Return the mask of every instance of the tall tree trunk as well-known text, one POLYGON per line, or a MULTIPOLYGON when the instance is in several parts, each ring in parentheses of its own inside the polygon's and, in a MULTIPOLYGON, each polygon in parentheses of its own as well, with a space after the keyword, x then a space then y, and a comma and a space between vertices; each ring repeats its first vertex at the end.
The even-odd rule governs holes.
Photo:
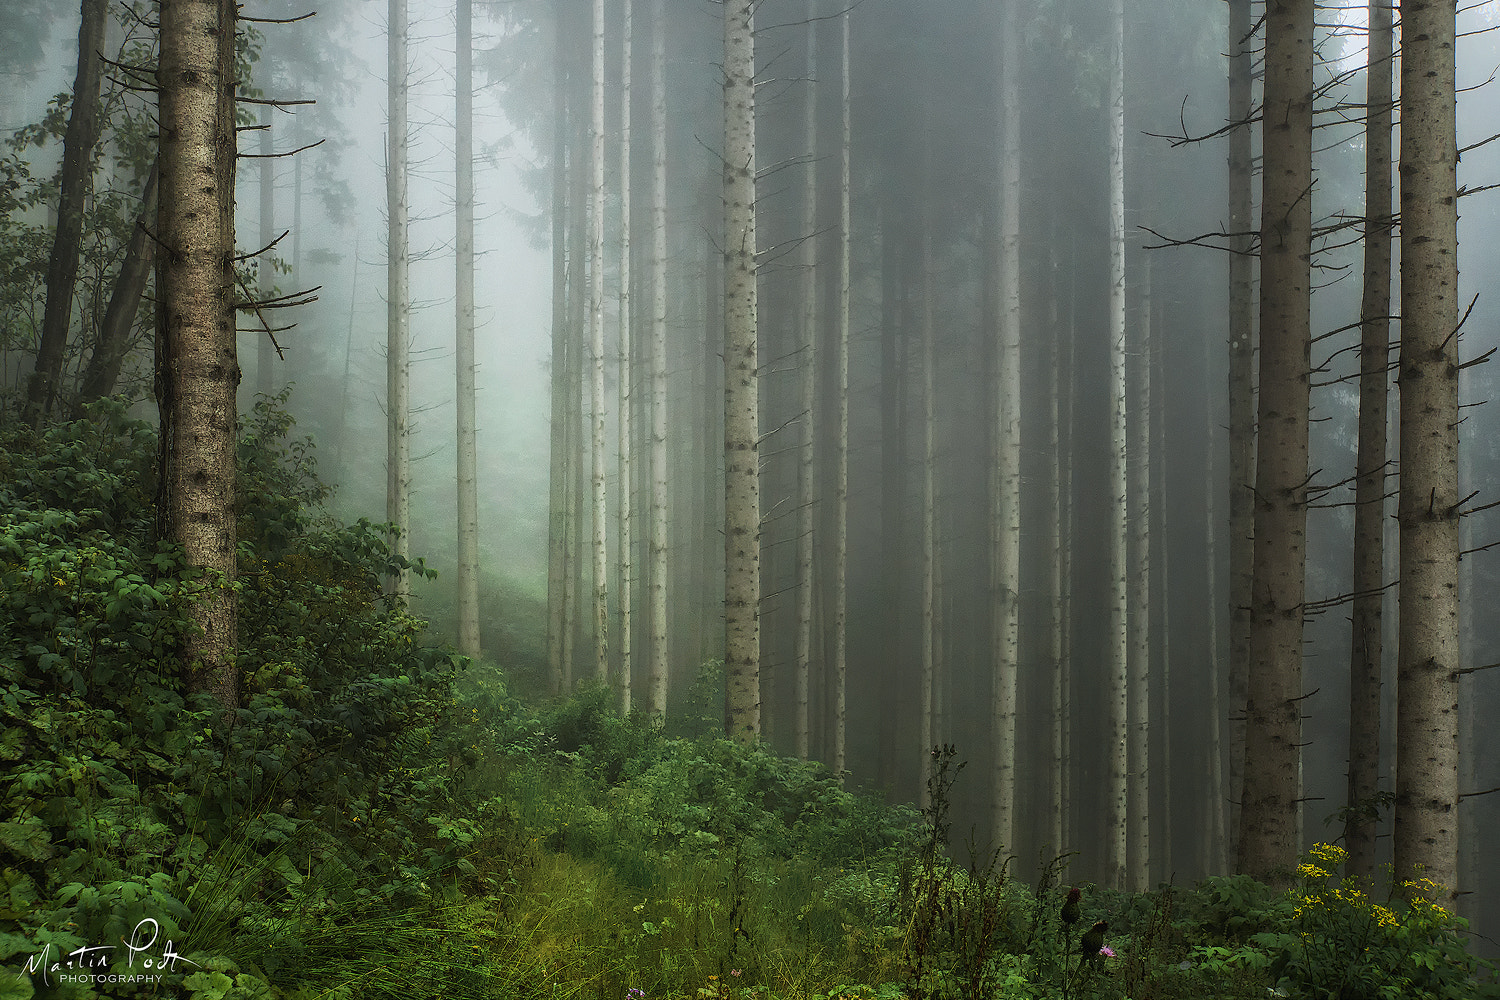
MULTIPOLYGON (((936 563, 937 559, 935 418, 934 379, 935 305, 932 208, 930 202, 924 202, 921 245, 922 261, 922 317, 921 321, 923 434, 922 461, 921 567, 922 595, 920 611, 922 618, 917 763, 918 803, 923 810, 931 807, 931 794, 927 779, 932 762, 934 697, 936 662, 936 563)), ((934 194, 931 184, 930 152, 925 157, 922 191, 929 197, 934 194)), ((923 147, 931 150, 930 132, 923 147)))
POLYGON ((799 239, 803 239, 801 325, 803 355, 799 369, 800 406, 802 412, 799 458, 799 506, 797 552, 797 618, 794 655, 794 751, 801 760, 808 760, 810 749, 809 724, 809 681, 813 643, 813 611, 816 580, 814 562, 816 483, 816 387, 819 375, 817 307, 818 303, 817 236, 817 19, 817 0, 807 0, 805 79, 803 94, 803 134, 807 160, 804 171, 799 239))
POLYGON ((1111 59, 1108 113, 1110 135, 1109 158, 1110 288, 1109 295, 1109 391, 1111 407, 1109 477, 1109 493, 1114 499, 1109 527, 1109 577, 1107 639, 1108 684, 1107 701, 1108 776, 1106 821, 1105 884, 1117 888, 1125 888, 1128 856, 1128 719, 1127 696, 1128 633, 1127 624, 1127 498, 1126 353, 1125 245, 1124 42, 1124 0, 1113 0, 1111 11, 1111 59))
POLYGON ((1230 247, 1228 272, 1229 354, 1228 366, 1229 434, 1229 613, 1228 716, 1230 723, 1229 746, 1229 853, 1237 852, 1244 773, 1245 711, 1249 677, 1251 584, 1253 555, 1254 495, 1256 441, 1254 373, 1256 346, 1252 297, 1254 258, 1252 130, 1252 89, 1256 42, 1252 25, 1252 0, 1228 0, 1229 18, 1228 32, 1229 54, 1228 120, 1234 125, 1229 142, 1228 174, 1230 247))
POLYGON ((724 144, 723 148, 725 296, 724 300, 725 454, 725 664, 726 678, 725 733, 733 739, 746 744, 758 741, 760 730, 759 662, 760 516, 758 473, 758 394, 755 181, 755 138, 753 0, 726 0, 724 18, 724 144))
POLYGON ((1150 889, 1151 845, 1150 789, 1153 778, 1150 757, 1151 729, 1152 612, 1150 531, 1152 515, 1150 473, 1150 406, 1151 300, 1149 259, 1142 258, 1139 265, 1139 308, 1134 349, 1128 353, 1127 367, 1134 370, 1127 413, 1129 446, 1127 451, 1129 484, 1127 504, 1129 522, 1128 675, 1129 839, 1130 889, 1141 893, 1150 889))
MULTIPOLYGON (((1210 434, 1202 478, 1205 499, 1204 576, 1203 606, 1205 610, 1206 644, 1208 651, 1208 708, 1209 746, 1205 761, 1207 797, 1201 840, 1204 849, 1202 863, 1206 874, 1217 875, 1227 873, 1229 844, 1226 823, 1227 802, 1224 769, 1225 764, 1222 726, 1224 711, 1220 685, 1223 662, 1220 656, 1219 555, 1219 492, 1221 488, 1215 458, 1217 438, 1210 434)), ((1206 378, 1212 367, 1212 345, 1209 338, 1204 338, 1204 427, 1218 427, 1218 416, 1214 403, 1216 394, 1206 378)))
POLYGON ((998 331, 993 388, 995 395, 991 553, 994 686, 992 714, 996 751, 992 796, 994 845, 1009 852, 1016 848, 1016 723, 1019 658, 1020 551, 1020 354, 1021 332, 1020 267, 1020 172, 1019 44, 1016 3, 1006 3, 1002 9, 1000 29, 1000 143, 998 169, 999 216, 998 331))
POLYGON ((632 410, 634 399, 632 372, 631 243, 631 79, 633 12, 633 0, 622 0, 623 20, 621 43, 622 60, 620 166, 620 220, 618 394, 618 525, 620 636, 619 696, 622 714, 628 714, 631 707, 632 666, 632 588, 633 554, 632 508, 633 447, 632 410))
POLYGON ((652 479, 650 543, 650 611, 651 633, 648 674, 648 710, 655 720, 665 717, 668 685, 667 593, 668 578, 667 451, 667 215, 666 114, 665 64, 666 60, 666 23, 663 0, 653 0, 652 16, 653 26, 651 62, 652 223, 651 280, 652 285, 651 328, 651 459, 652 479))
POLYGON ((568 572, 566 560, 568 485, 572 473, 567 433, 569 398, 568 236, 569 232, 568 114, 569 106, 567 98, 568 41, 563 8, 564 0, 557 0, 554 12, 554 45, 552 184, 551 200, 552 260, 548 570, 547 582, 549 687, 554 696, 564 690, 565 596, 568 572))
POLYGON ((92 186, 93 153, 98 137, 100 54, 108 5, 107 0, 82 0, 76 73, 69 119, 64 138, 57 221, 46 277, 46 293, 41 338, 33 372, 27 387, 26 420, 33 426, 40 426, 53 406, 59 391, 68 334, 72 316, 85 202, 92 186))
POLYGON ((1246 718, 1245 771, 1238 862, 1239 871, 1284 885, 1296 865, 1300 792, 1301 675, 1305 584, 1310 348, 1309 295, 1312 87, 1314 0, 1269 0, 1266 19, 1263 185, 1261 264, 1258 453, 1256 465, 1251 654, 1246 718))
POLYGON ((588 316, 590 335, 590 371, 589 390, 592 520, 591 551, 592 556, 594 669, 596 680, 605 681, 608 673, 608 589, 605 412, 604 308, 604 214, 605 208, 604 75, 605 38, 603 0, 593 0, 592 55, 592 112, 590 133, 589 266, 588 316))
POLYGON ((81 380, 79 393, 72 414, 75 420, 82 417, 84 406, 113 393, 131 344, 131 335, 154 260, 155 244, 149 235, 157 212, 158 166, 153 164, 142 193, 142 206, 121 264, 99 331, 97 341, 81 380))
POLYGON ((459 652, 475 659, 480 655, 478 576, 479 572, 478 535, 475 346, 474 218, 475 201, 472 144, 472 0, 457 0, 455 108, 456 338, 455 361, 456 374, 457 448, 457 600, 459 652))
MULTIPOLYGON (((408 42, 407 0, 388 0, 388 89, 389 131, 386 175, 388 228, 387 323, 387 520, 393 526, 392 553, 399 558, 409 557, 410 499, 410 391, 409 374, 410 324, 408 182, 407 46, 408 42)), ((410 595, 410 570, 400 569, 390 582, 391 591, 402 599, 410 595)))
POLYGON ((850 11, 846 8, 841 17, 841 122, 839 204, 839 239, 837 341, 837 410, 834 506, 834 603, 832 676, 833 680, 833 748, 830 766, 835 777, 842 782, 845 769, 847 661, 847 595, 848 535, 849 363, 851 272, 851 141, 852 131, 850 77, 850 11))
POLYGON ((161 413, 163 462, 157 515, 164 520, 162 535, 181 546, 185 565, 203 571, 207 590, 187 608, 190 620, 182 651, 189 685, 217 697, 229 725, 238 704, 238 676, 233 657, 236 644, 236 526, 235 522, 236 392, 240 376, 235 339, 233 191, 235 171, 234 52, 236 9, 233 0, 204 3, 191 0, 163 0, 160 7, 159 108, 159 207, 156 238, 164 248, 159 269, 158 398, 161 413))
POLYGON ((1458 308, 1455 95, 1455 4, 1410 0, 1402 5, 1400 238, 1401 308, 1399 440, 1400 484, 1398 503, 1400 596, 1396 726, 1398 750, 1394 845, 1396 879, 1429 878, 1415 891, 1436 899, 1450 898, 1458 888, 1458 548, 1458 308))
POLYGON ((1376 870, 1377 799, 1380 770, 1385 489, 1389 466, 1387 437, 1391 284, 1391 256, 1393 15, 1391 0, 1371 0, 1368 15, 1367 99, 1364 281, 1361 309, 1360 392, 1356 471, 1350 699, 1349 764, 1345 823, 1346 873, 1371 880, 1376 870))

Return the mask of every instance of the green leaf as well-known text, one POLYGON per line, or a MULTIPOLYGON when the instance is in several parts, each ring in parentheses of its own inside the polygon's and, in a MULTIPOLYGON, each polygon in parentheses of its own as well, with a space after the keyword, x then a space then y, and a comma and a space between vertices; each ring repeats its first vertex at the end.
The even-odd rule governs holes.
POLYGON ((0 823, 0 845, 6 848, 22 858, 35 861, 45 861, 51 859, 56 853, 51 844, 50 829, 37 817, 29 817, 21 822, 8 822, 0 823))

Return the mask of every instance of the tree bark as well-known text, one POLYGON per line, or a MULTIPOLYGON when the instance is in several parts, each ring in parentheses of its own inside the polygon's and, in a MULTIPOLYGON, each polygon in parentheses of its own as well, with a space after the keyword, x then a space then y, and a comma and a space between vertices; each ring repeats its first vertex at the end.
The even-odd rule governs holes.
POLYGON ((991 544, 994 688, 992 714, 996 751, 992 798, 994 843, 1000 850, 1011 851, 1016 847, 1016 723, 1019 658, 1020 554, 1020 355, 1021 331, 1020 264, 1020 140, 1018 4, 1008 3, 1002 8, 1000 31, 1000 105, 998 179, 999 207, 999 273, 995 276, 1000 311, 993 388, 995 402, 991 544))
POLYGON ((632 665, 632 623, 633 526, 632 521, 633 436, 632 411, 634 396, 632 371, 631 170, 631 79, 633 12, 633 0, 622 0, 623 24, 621 42, 622 61, 620 165, 620 221, 618 385, 618 517, 620 654, 618 683, 621 712, 627 716, 631 709, 632 665))
POLYGON ((1400 485, 1398 501, 1400 597, 1396 727, 1398 751, 1394 843, 1395 878, 1424 879, 1410 891, 1447 901, 1457 889, 1458 768, 1458 535, 1460 498, 1458 488, 1458 307, 1455 94, 1455 4, 1409 0, 1402 4, 1400 183, 1401 233, 1400 443, 1400 485))
POLYGON ((27 387, 26 421, 39 428, 54 405, 60 386, 69 328, 71 323, 85 203, 92 185, 93 152, 98 139, 99 94, 101 71, 100 54, 108 5, 106 0, 82 0, 77 63, 71 110, 64 137, 57 222, 46 277, 46 295, 41 336, 34 370, 27 387))
POLYGON ((651 464, 652 474, 650 554, 650 575, 651 635, 648 674, 648 711, 655 720, 665 717, 668 686, 667 593, 668 577, 667 324, 667 195, 665 66, 666 60, 666 24, 663 0, 653 0, 653 28, 651 62, 652 226, 651 273, 652 300, 651 359, 651 464))
POLYGON ((1107 697, 1108 776, 1106 822, 1105 885, 1124 889, 1128 872, 1128 723, 1127 524, 1126 323, 1125 266, 1124 21, 1123 0, 1113 0, 1111 11, 1111 51, 1108 118, 1110 132, 1109 159, 1110 286, 1109 295, 1109 391, 1111 407, 1108 485, 1114 501, 1109 528, 1109 577, 1107 638, 1109 679, 1107 697))
POLYGON ((1261 245, 1260 346, 1257 466, 1256 470, 1251 650, 1246 720, 1245 780, 1238 859, 1239 871, 1284 886, 1297 863, 1300 804, 1301 680, 1305 581, 1310 347, 1309 311, 1313 30, 1314 0, 1270 0, 1266 18, 1265 124, 1261 245))
POLYGON ((804 169, 799 239, 803 239, 801 325, 803 355, 799 368, 800 407, 802 412, 799 450, 797 568, 797 618, 794 655, 794 751, 801 760, 808 760, 810 749, 809 722, 809 683, 812 655, 815 576, 816 432, 816 387, 820 373, 817 314, 818 295, 817 240, 817 30, 817 1, 807 0, 805 79, 803 93, 803 134, 807 160, 804 169))
POLYGON ((725 455, 725 664, 726 678, 725 733, 745 745, 758 741, 760 730, 759 664, 760 516, 758 473, 758 390, 755 183, 755 136, 753 0, 726 0, 724 19, 724 143, 723 150, 725 295, 724 299, 725 455))
POLYGON ((604 297, 604 190, 605 182, 604 103, 604 69, 605 41, 603 0, 593 0, 592 111, 590 134, 589 267, 588 315, 590 334, 590 370, 589 391, 592 519, 591 552, 592 556, 594 669, 596 679, 602 682, 608 677, 608 578, 605 422, 604 297))
POLYGON ((238 676, 233 657, 236 644, 236 526, 235 522, 236 392, 240 376, 235 339, 233 192, 235 168, 234 40, 236 9, 233 0, 163 0, 160 8, 159 107, 159 206, 156 237, 163 248, 159 269, 158 391, 164 456, 158 512, 164 523, 163 536, 180 545, 186 566, 204 573, 205 591, 188 608, 192 627, 183 640, 182 656, 190 687, 215 696, 229 725, 238 706, 238 676))
POLYGON ((1391 257, 1393 16, 1391 0, 1371 0, 1368 14, 1367 105, 1363 295, 1361 305, 1360 393, 1355 487, 1349 753, 1345 830, 1346 874, 1371 880, 1376 872, 1377 801, 1381 752, 1381 703, 1383 644, 1385 490, 1389 464, 1387 435, 1392 261, 1391 257))
POLYGON ((566 578, 567 498, 571 467, 567 433, 569 350, 568 283, 569 184, 568 163, 567 39, 562 0, 557 0, 554 13, 553 147, 551 177, 552 280, 548 566, 547 586, 549 687, 555 696, 564 690, 564 651, 566 578))
MULTIPOLYGON (((400 558, 409 557, 410 499, 410 413, 409 350, 410 301, 408 243, 408 118, 407 57, 408 35, 407 0, 388 0, 388 96, 389 118, 388 155, 386 172, 388 232, 387 247, 387 520, 393 527, 391 553, 400 558)), ((391 592, 402 599, 410 596, 410 572, 401 568, 390 581, 391 592)))
POLYGON ((1150 790, 1153 779, 1150 756, 1151 733, 1152 613, 1151 561, 1150 406, 1151 301, 1149 257, 1139 261, 1139 308, 1134 349, 1128 352, 1127 368, 1133 371, 1127 417, 1129 427, 1127 515, 1129 519, 1128 687, 1129 839, 1130 889, 1139 893, 1150 888, 1151 844, 1150 790))
POLYGON ((842 782, 846 766, 847 617, 849 398, 849 357, 851 278, 851 190, 852 128, 850 78, 850 11, 846 8, 841 17, 841 122, 839 204, 839 238, 837 342, 837 410, 834 513, 834 602, 832 679, 833 729, 830 765, 835 778, 842 782))
POLYGON ((457 0, 456 32, 455 133, 456 314, 455 351, 457 460, 457 602, 459 653, 476 659, 481 653, 478 582, 479 572, 478 533, 475 335, 474 223, 475 200, 472 143, 472 0, 457 0))
POLYGON ((1254 548, 1255 406, 1254 372, 1256 344, 1252 298, 1254 255, 1252 130, 1251 117, 1255 36, 1252 24, 1252 0, 1228 0, 1229 82, 1228 120, 1235 124, 1230 136, 1228 170, 1230 249, 1228 269, 1229 357, 1228 363, 1229 437, 1228 475, 1229 479, 1229 659, 1227 676, 1229 733, 1229 854, 1237 853, 1243 782, 1245 734, 1244 716, 1249 672, 1251 583, 1254 548))

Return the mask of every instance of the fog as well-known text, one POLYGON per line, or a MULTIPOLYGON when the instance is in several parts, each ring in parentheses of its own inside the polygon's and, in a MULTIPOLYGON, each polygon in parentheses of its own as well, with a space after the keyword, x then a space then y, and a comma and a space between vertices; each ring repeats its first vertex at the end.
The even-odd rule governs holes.
MULTIPOLYGON (((997 6, 980 0, 863 0, 850 9, 851 169, 847 780, 918 801, 928 749, 921 744, 923 402, 922 337, 929 308, 933 336, 933 459, 940 577, 934 742, 954 744, 969 768, 955 790, 954 839, 988 843, 995 762, 990 541, 997 253, 997 6)), ((1038 856, 1074 850, 1073 873, 1103 878, 1109 487, 1108 17, 1097 0, 1024 4, 1020 18, 1021 622, 1019 623, 1016 842, 1004 846, 1028 872, 1038 856), (1066 660, 1071 694, 1065 843, 1049 842, 1052 648, 1046 524, 1061 504, 1071 575, 1066 660), (1055 450, 1049 436, 1054 363, 1064 430, 1055 450), (1056 501, 1048 487, 1058 466, 1071 480, 1056 501)), ((1126 17, 1126 302, 1132 352, 1148 328, 1152 360, 1149 610, 1151 882, 1190 880, 1220 870, 1211 769, 1226 777, 1232 714, 1228 688, 1226 39, 1223 4, 1131 0, 1126 17)), ((553 323, 588 350, 580 314, 553 315, 554 86, 564 72, 572 170, 588 152, 586 5, 518 0, 475 4, 476 276, 482 661, 500 666, 518 691, 547 692, 551 394, 558 390, 589 420, 584 386, 553 379, 553 323)), ((336 489, 338 516, 386 520, 386 5, 341 0, 291 24, 262 24, 252 84, 270 98, 316 102, 272 108, 270 133, 278 153, 325 141, 272 161, 275 212, 261 231, 261 160, 241 159, 236 218, 242 252, 277 243, 281 292, 316 289, 267 368, 260 333, 241 332, 242 412, 265 386, 291 387, 289 406, 336 489)), ((812 757, 831 762, 835 374, 819 370, 812 413, 804 413, 798 383, 809 335, 802 320, 805 241, 814 240, 819 365, 829 365, 837 306, 841 6, 817 2, 815 66, 808 73, 806 0, 765 0, 757 8, 762 734, 772 749, 793 750, 799 458, 802 421, 815 435, 812 757), (807 169, 818 185, 815 231, 805 231, 803 192, 807 169), (805 88, 816 85, 815 139, 804 128, 805 88)), ((721 7, 705 0, 666 0, 669 713, 684 710, 705 663, 723 658, 721 7)), ((1313 260, 1313 419, 1309 473, 1323 487, 1308 515, 1308 609, 1303 679, 1303 846, 1337 839, 1345 805, 1361 246, 1347 229, 1321 236, 1313 260)), ((415 583, 412 604, 443 640, 455 635, 453 12, 450 3, 417 2, 410 9, 412 552, 439 572, 415 583)), ((621 2, 607 5, 605 304, 609 469, 616 470, 619 192, 632 184, 637 388, 645 381, 651 164, 648 158, 650 3, 635 2, 632 64, 633 163, 620 177, 621 2)), ((1363 8, 1322 10, 1314 222, 1363 215, 1363 8)), ((1480 190, 1461 200, 1462 357, 1500 347, 1500 195, 1480 190)), ((1463 654, 1466 668, 1500 661, 1500 509, 1464 519, 1463 654)), ((1488 80, 1500 59, 1495 0, 1460 13, 1459 148, 1500 133, 1500 102, 1488 80)), ((77 21, 59 14, 42 37, 42 58, 16 58, 0 84, 0 127, 10 132, 45 113, 46 99, 70 86, 77 21)), ((1491 504, 1500 469, 1500 413, 1492 404, 1493 364, 1463 371, 1462 493, 1491 504)), ((644 389, 632 394, 640 443, 633 482, 609 478, 611 567, 619 563, 614 505, 629 490, 639 519, 634 534, 635 694, 644 703, 646 522, 649 491, 644 389)), ((1500 933, 1500 883, 1484 834, 1499 818, 1491 795, 1461 802, 1465 906, 1484 934, 1500 933)), ((1494 671, 1462 678, 1464 793, 1500 786, 1500 760, 1481 722, 1500 699, 1494 671)), ((571 678, 595 673, 587 596, 592 585, 586 546, 567 569, 578 576, 571 678)), ((1396 595, 1386 592, 1385 789, 1392 788, 1396 595)), ((1500 143, 1465 150, 1458 179, 1472 189, 1500 183, 1500 143)), ((150 348, 139 349, 121 379, 149 414, 150 348)), ((7 387, 30 371, 29 347, 7 336, 7 387)), ((293 18, 306 12, 287 0, 249 6, 257 18, 293 18)), ((618 580, 610 579, 610 654, 617 664, 618 580)), ((1394 575, 1395 525, 1387 533, 1388 579, 1394 575)), ((571 454, 587 477, 587 439, 571 454)))

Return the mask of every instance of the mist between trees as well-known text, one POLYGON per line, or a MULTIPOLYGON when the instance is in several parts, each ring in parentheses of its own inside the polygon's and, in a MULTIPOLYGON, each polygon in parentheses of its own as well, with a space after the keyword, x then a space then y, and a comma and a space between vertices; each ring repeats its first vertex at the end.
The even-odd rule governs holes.
MULTIPOLYGON (((1236 870, 1284 881, 1310 844, 1344 838, 1353 873, 1420 864, 1484 934, 1496 927, 1496 872, 1482 844, 1500 764, 1480 726, 1497 701, 1497 417, 1492 396, 1496 210, 1496 3, 1407 10, 1407 49, 1374 4, 1074 0, 1039 3, 636 0, 319 6, 317 14, 270 0, 240 8, 235 47, 183 50, 223 81, 207 114, 168 128, 168 8, 85 2, 83 28, 54 5, 14 4, 0 14, 0 123, 5 129, 0 365, 8 420, 44 427, 118 392, 177 434, 162 474, 212 427, 223 445, 165 489, 160 526, 199 565, 235 578, 231 394, 241 413, 285 388, 340 515, 393 523, 391 589, 466 655, 502 666, 516 688, 547 696, 602 679, 626 709, 668 719, 709 683, 733 738, 825 763, 845 781, 923 805, 933 744, 955 743, 971 767, 954 792, 953 827, 1021 859, 1076 850, 1075 874, 1126 889, 1236 870), (214 123, 220 197, 187 214, 226 213, 217 240, 170 228, 193 187, 168 140, 214 123), (205 371, 217 378, 219 401, 195 398, 205 371), (189 538, 211 507, 214 537, 189 538)), ((227 595, 193 651, 227 706, 236 704, 234 601, 227 595)))

